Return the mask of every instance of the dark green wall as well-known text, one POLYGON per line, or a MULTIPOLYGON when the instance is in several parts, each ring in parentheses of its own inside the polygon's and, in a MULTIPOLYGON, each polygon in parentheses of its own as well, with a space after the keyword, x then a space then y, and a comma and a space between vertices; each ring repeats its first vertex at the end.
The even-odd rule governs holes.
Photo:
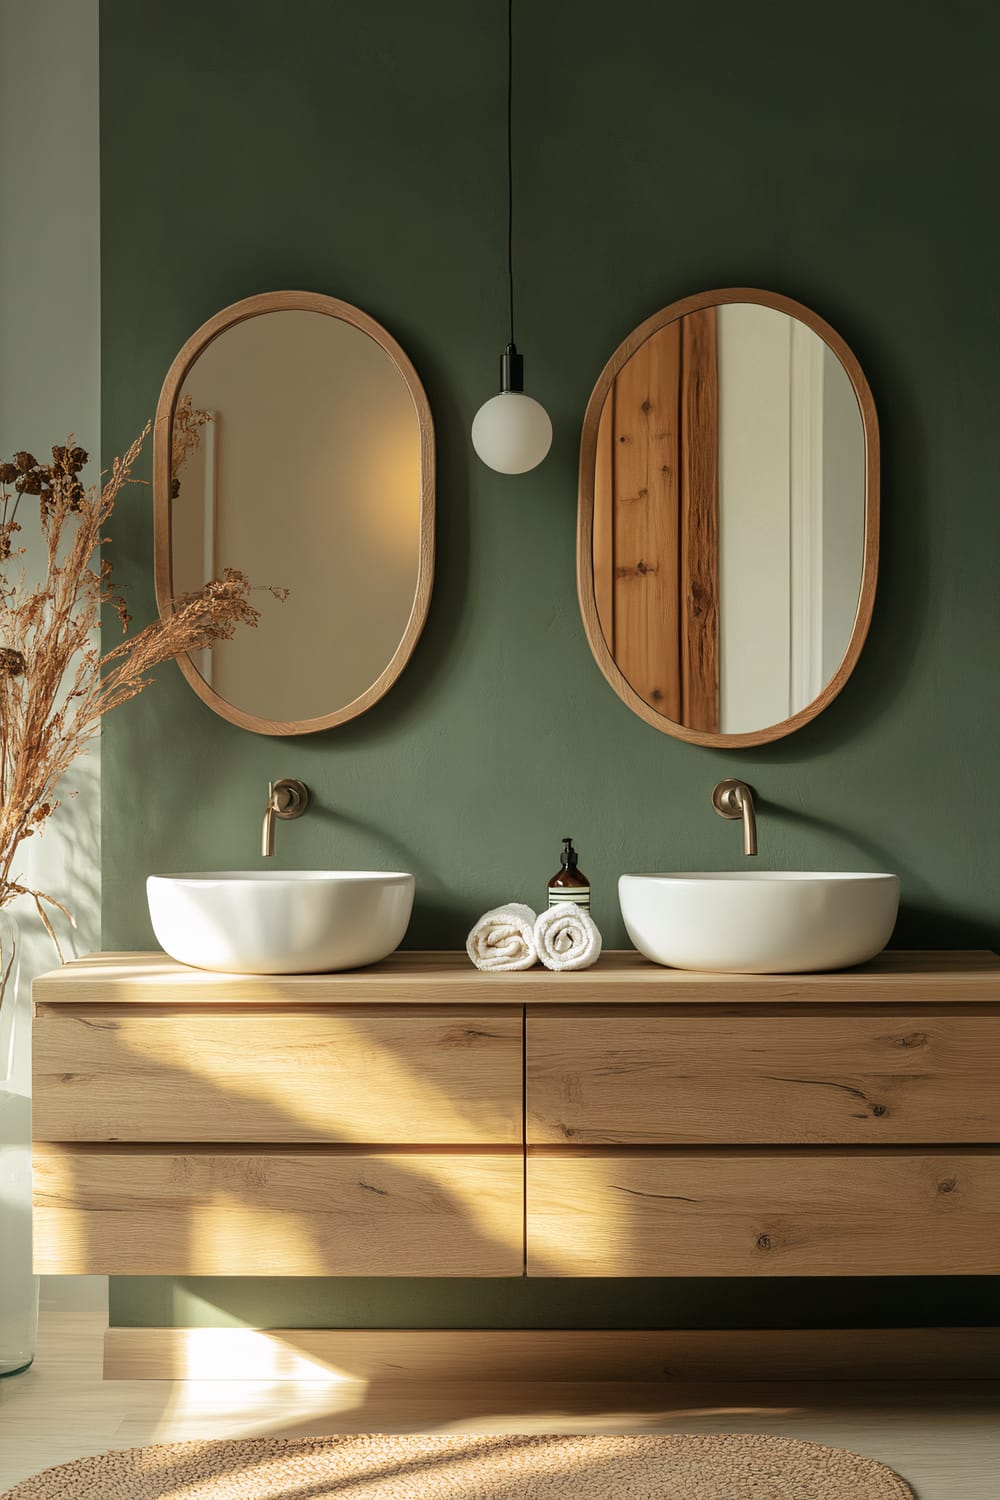
MULTIPOLYGON (((534 474, 506 479, 479 466, 467 440, 472 413, 492 390, 504 331, 503 0, 321 0, 102 0, 104 456, 120 451, 151 413, 174 352, 203 319, 237 297, 282 286, 317 289, 359 304, 399 337, 422 374, 435 416, 439 455, 437 580, 429 624, 412 663, 391 695, 362 719, 326 735, 284 742, 246 735, 213 716, 169 667, 151 691, 107 721, 104 737, 104 899, 106 947, 150 946, 142 880, 150 870, 255 866, 263 791, 269 777, 300 776, 314 789, 315 811, 279 832, 283 863, 409 868, 418 876, 409 946, 459 946, 472 917, 502 898, 540 899, 566 827, 574 833, 608 944, 624 943, 614 886, 620 870, 738 864, 738 831, 712 814, 709 792, 722 774, 741 774, 760 790, 762 866, 896 869, 904 881, 898 945, 995 945, 1000 808, 996 787, 1000 349, 995 82, 1000 12, 984 3, 805 6, 798 0, 679 7, 648 0, 520 0, 517 93, 519 333, 531 388, 548 406, 557 433, 550 457, 534 474), (756 752, 713 753, 675 742, 645 725, 616 698, 589 655, 576 604, 574 574, 577 441, 586 398, 605 359, 635 322, 682 294, 732 283, 776 288, 816 308, 850 341, 871 380, 884 431, 883 562, 873 633, 854 677, 834 706, 799 734, 756 752)), ((176 1295, 182 1322, 228 1315, 271 1321, 399 1321, 399 1284, 207 1284, 201 1313, 182 1286, 119 1282, 113 1298, 118 1319, 164 1321, 176 1295)), ((873 1288, 666 1285, 615 1288, 615 1316, 672 1322, 821 1315, 879 1321, 873 1288)), ((593 1288, 561 1289, 558 1303, 513 1283, 488 1290, 437 1285, 426 1321, 592 1319, 593 1288)), ((123 505, 110 551, 139 619, 152 613, 150 496, 138 490, 123 505)), ((921 1299, 926 1315, 969 1315, 971 1283, 921 1299)), ((900 1321, 914 1321, 913 1297, 899 1294, 900 1321)))

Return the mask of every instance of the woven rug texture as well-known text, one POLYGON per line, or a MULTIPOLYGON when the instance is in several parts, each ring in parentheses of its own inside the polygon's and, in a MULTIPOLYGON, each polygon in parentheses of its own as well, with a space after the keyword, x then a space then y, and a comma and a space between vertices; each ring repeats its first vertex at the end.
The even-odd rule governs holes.
POLYGON ((0 1500, 636 1500, 916 1500, 910 1488, 892 1471, 870 1458, 809 1442, 762 1435, 518 1436, 363 1436, 303 1439, 250 1439, 192 1442, 114 1451, 47 1470, 7 1491, 0 1500))

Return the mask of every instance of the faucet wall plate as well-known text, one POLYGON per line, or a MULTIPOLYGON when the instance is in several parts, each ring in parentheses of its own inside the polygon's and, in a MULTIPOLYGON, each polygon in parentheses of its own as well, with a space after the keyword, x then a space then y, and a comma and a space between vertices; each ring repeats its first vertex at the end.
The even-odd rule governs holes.
POLYGON ((300 780, 289 778, 283 778, 269 784, 269 800, 275 816, 285 820, 298 818, 307 810, 309 803, 309 788, 300 780))
POLYGON ((712 800, 715 810, 723 817, 729 819, 738 819, 743 817, 742 794, 746 789, 752 791, 740 780, 728 779, 717 784, 713 791, 712 800))

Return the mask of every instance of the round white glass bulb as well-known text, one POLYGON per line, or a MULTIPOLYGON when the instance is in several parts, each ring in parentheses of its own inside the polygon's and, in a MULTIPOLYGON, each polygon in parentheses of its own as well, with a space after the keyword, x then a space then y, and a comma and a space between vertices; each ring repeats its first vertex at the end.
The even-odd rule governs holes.
POLYGON ((472 424, 471 435, 475 451, 486 465, 500 473, 517 474, 531 470, 542 462, 549 450, 552 439, 552 425, 547 412, 539 402, 521 392, 505 391, 488 400, 477 412, 472 424))

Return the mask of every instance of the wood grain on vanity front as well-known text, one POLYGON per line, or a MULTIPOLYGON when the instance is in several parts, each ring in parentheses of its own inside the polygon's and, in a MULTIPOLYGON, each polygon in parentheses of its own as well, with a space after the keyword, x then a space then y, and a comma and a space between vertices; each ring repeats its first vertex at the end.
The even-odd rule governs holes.
POLYGON ((84 1273, 99 1265, 106 1274, 282 1276, 518 1276, 523 1270, 522 1210, 523 1166, 520 1153, 306 1151, 145 1148, 138 1150, 43 1146, 35 1150, 35 1263, 39 1272, 84 1273))
POLYGON ((1000 1015, 955 1005, 946 1007, 789 1007, 776 1011, 734 1007, 690 1014, 673 1007, 590 1007, 586 1012, 531 1006, 526 1019, 526 1111, 528 1144, 626 1144, 880 1144, 918 1142, 987 1142, 1000 1140, 1000 1015))
POLYGON ((674 1276, 990 1274, 1000 1268, 1000 1154, 973 1151, 711 1150, 529 1155, 527 1164, 528 1274, 536 1276, 674 1276))
POLYGON ((522 1013, 519 1007, 370 1006, 272 1009, 138 1007, 114 1003, 38 1011, 34 1033, 35 1138, 54 1141, 124 1141, 434 1144, 519 1144, 522 1137, 522 1013))
POLYGON ((635 954, 609 953, 584 973, 478 974, 462 954, 398 953, 378 966, 349 974, 264 977, 203 974, 158 955, 95 955, 35 981, 36 1268, 41 1272, 134 1274, 579 1276, 991 1274, 1000 1272, 1000 964, 993 954, 886 954, 867 967, 842 973, 798 976, 715 975, 658 969, 635 954))

